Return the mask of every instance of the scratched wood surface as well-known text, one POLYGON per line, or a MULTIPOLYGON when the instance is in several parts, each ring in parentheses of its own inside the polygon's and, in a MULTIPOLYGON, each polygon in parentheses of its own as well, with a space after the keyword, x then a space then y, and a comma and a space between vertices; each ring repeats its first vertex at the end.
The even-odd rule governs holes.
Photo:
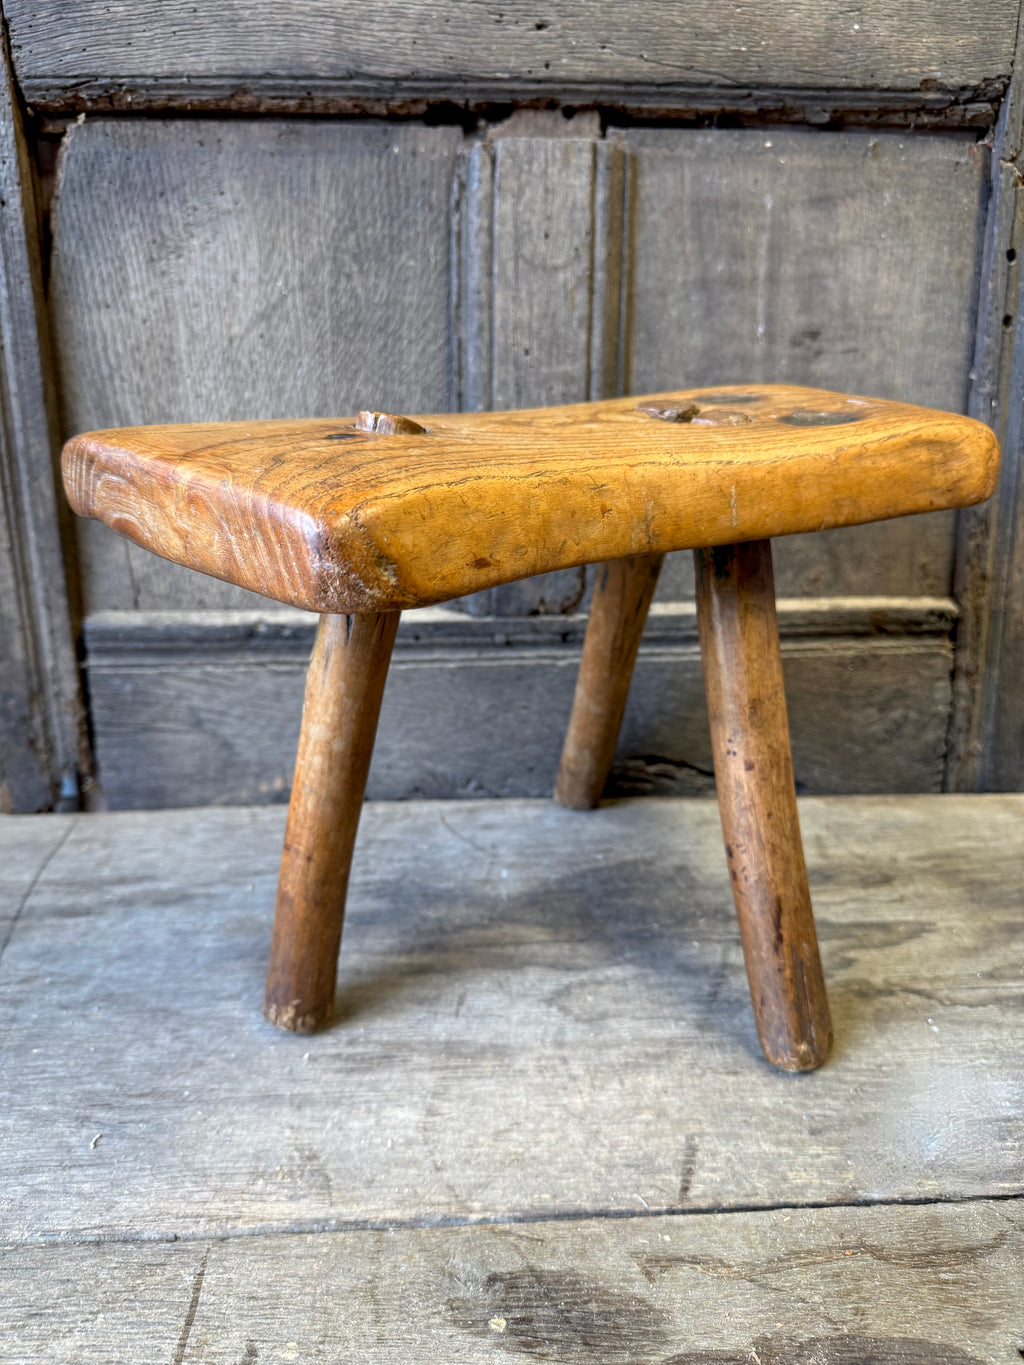
POLYGON ((332 0, 303 0, 283 11, 270 0, 258 0, 240 8, 209 0, 132 0, 112 11, 100 0, 79 0, 69 11, 55 0, 9 0, 5 7, 18 79, 30 99, 51 107, 114 106, 237 104, 250 109, 274 94, 307 108, 318 94, 396 94, 402 98, 486 95, 495 100, 537 91, 576 101, 583 94, 671 103, 709 91, 723 101, 723 88, 777 87, 831 91, 834 101, 846 90, 873 93, 861 104, 879 104, 878 90, 904 92, 909 106, 972 101, 998 92, 1010 72, 1017 8, 1013 0, 974 0, 968 17, 952 3, 920 0, 894 8, 881 0, 866 0, 854 12, 833 1, 737 5, 724 27, 713 8, 696 0, 670 4, 647 0, 633 6, 628 27, 612 0, 568 0, 547 9, 528 0, 509 0, 499 10, 479 0, 459 0, 439 8, 407 0, 378 0, 355 9, 332 0))
POLYGON ((24 1364, 132 1361, 134 1365, 258 1365, 258 1361, 357 1365, 476 1365, 517 1358, 580 1365, 922 1365, 1014 1365, 1021 1340, 1019 1297, 1024 1221, 1019 1203, 983 1201, 970 1204, 722 1214, 694 1218, 637 1214, 629 1218, 424 1229, 403 1227, 194 1241, 15 1246, 0 1249, 5 1284, 0 1301, 0 1361, 24 1364))
POLYGON ((259 1004, 284 811, 250 810, 6 819, 0 820, 0 893, 17 920, 0 963, 0 1123, 6 1174, 0 1194, 0 1361, 482 1361, 514 1355, 573 1362, 812 1365, 1011 1365, 1020 1342, 1022 1071, 1019 1043, 1024 797, 805 800, 801 814, 839 1046, 822 1072, 783 1076, 762 1061, 753 1032, 714 804, 700 801, 614 803, 582 816, 539 802, 370 804, 362 828, 340 975, 342 1010, 334 1029, 310 1039, 281 1034, 260 1020, 259 1004))
MULTIPOLYGON (((1023 1089, 1018 1032, 1021 995, 1020 869, 1024 852, 1024 797, 805 800, 801 815, 837 1042, 823 1070, 794 1079, 763 1062, 753 1027, 715 806, 712 802, 618 802, 584 815, 539 802, 370 805, 360 834, 343 945, 335 1026, 312 1038, 278 1033, 260 1015, 284 811, 263 809, 67 817, 70 833, 39 873, 0 964, 0 1025, 3 1031, 3 1236, 11 1241, 313 1230, 368 1223, 704 1210, 1020 1195, 1023 1089)), ((5 843, 22 838, 14 820, 0 826, 5 843)))

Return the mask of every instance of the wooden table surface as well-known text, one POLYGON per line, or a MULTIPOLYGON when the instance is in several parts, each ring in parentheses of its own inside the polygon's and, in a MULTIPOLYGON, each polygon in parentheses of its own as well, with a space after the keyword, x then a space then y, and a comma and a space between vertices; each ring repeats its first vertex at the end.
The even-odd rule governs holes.
POLYGON ((1024 1338, 1024 796, 808 799, 800 806, 837 1044, 821 1072, 791 1076, 771 1069, 757 1047, 713 802, 625 800, 582 815, 537 800, 371 804, 361 829, 343 946, 337 1024, 317 1037, 286 1036, 261 1020, 260 1005, 284 809, 236 809, 0 818, 0 1361, 179 1362, 612 1362, 616 1365, 871 1365, 1019 1364, 1024 1338))

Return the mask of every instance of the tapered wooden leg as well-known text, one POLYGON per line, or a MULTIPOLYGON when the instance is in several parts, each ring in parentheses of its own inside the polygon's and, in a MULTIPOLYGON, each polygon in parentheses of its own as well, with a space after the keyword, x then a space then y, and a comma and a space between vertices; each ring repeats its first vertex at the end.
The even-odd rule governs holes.
POLYGON ((295 1032, 312 1032, 324 1023, 331 1013, 350 865, 368 774, 383 691, 400 612, 322 616, 307 677, 301 731, 282 859, 264 1012, 270 1022, 295 1032))
POLYGON ((798 821, 776 617, 770 541, 761 541, 695 551, 698 619, 721 820, 757 1028, 764 1052, 772 1063, 787 1070, 810 1070, 822 1064, 832 1045, 831 1021, 818 949, 798 821))
POLYGON ((570 809, 591 809, 598 804, 608 778, 620 730, 639 644, 662 564, 663 555, 631 557, 599 564, 570 719, 554 790, 555 799, 570 809))

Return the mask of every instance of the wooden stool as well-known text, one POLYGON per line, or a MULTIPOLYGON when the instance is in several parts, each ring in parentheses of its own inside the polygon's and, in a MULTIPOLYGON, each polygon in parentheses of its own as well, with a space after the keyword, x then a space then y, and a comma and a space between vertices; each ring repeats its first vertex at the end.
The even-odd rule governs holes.
POLYGON ((63 450, 64 478, 73 509, 169 559, 322 616, 310 667, 279 885, 265 1011, 273 1024, 303 1032, 318 1029, 331 1014, 350 862, 399 612, 547 571, 601 561, 555 797, 578 810, 596 805, 609 772, 640 638, 664 552, 696 547, 698 618, 722 826, 758 1031, 767 1058, 787 1070, 814 1069, 828 1056, 832 1035, 799 831, 775 610, 770 537, 977 503, 991 494, 999 465, 997 441, 983 424, 947 413, 804 388, 755 384, 535 410, 411 418, 363 411, 356 419, 143 427, 78 435, 63 450))

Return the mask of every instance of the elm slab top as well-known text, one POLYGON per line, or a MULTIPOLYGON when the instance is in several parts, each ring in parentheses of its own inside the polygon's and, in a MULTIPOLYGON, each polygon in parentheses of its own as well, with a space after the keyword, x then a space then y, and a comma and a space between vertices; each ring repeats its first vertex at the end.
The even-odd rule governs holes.
POLYGON ((432 604, 538 573, 595 561, 797 533, 976 503, 991 494, 998 468, 998 445, 990 429, 971 418, 889 401, 780 384, 693 390, 524 411, 400 417, 363 412, 358 419, 317 419, 138 427, 77 435, 64 447, 64 477, 72 507, 164 557, 292 605, 319 612, 385 611, 432 604))

